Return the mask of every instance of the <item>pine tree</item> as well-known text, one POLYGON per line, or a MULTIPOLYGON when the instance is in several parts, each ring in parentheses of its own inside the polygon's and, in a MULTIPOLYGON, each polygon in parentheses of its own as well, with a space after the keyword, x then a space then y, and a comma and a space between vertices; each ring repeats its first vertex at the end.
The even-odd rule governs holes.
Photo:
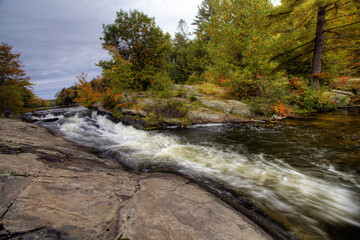
POLYGON ((215 11, 213 5, 213 0, 203 0, 200 6, 198 6, 198 13, 195 18, 193 25, 197 26, 195 32, 198 37, 201 38, 205 39, 207 41, 209 40, 209 36, 206 30, 207 29, 213 15, 215 15, 215 11))
POLYGON ((311 83, 315 89, 319 89, 321 82, 320 75, 324 66, 328 62, 328 71, 333 66, 338 64, 338 56, 341 55, 344 63, 343 57, 347 56, 348 64, 353 64, 358 55, 360 43, 360 3, 355 0, 341 0, 337 1, 325 0, 318 0, 314 1, 306 0, 292 0, 285 1, 270 15, 274 25, 278 28, 278 39, 276 48, 281 50, 271 60, 279 60, 284 64, 290 74, 304 73, 310 75, 311 73, 311 83))
POLYGON ((189 74, 197 77, 201 76, 209 67, 211 63, 211 61, 210 57, 208 53, 207 45, 204 39, 197 37, 189 42, 187 57, 187 61, 189 74))
POLYGON ((210 39, 208 47, 213 64, 208 74, 216 81, 222 84, 225 84, 233 88, 234 93, 239 96, 245 96, 258 94, 261 78, 269 76, 272 68, 276 65, 268 62, 268 53, 267 45, 272 39, 271 33, 263 27, 271 6, 267 0, 234 0, 230 1, 220 0, 214 0, 212 3, 216 14, 212 16, 209 26, 205 30, 209 33, 210 39))
POLYGON ((170 72, 170 77, 177 83, 183 83, 188 79, 189 75, 187 59, 189 40, 190 33, 189 33, 187 25, 185 21, 186 20, 181 19, 178 24, 177 30, 179 31, 175 33, 175 36, 173 42, 173 51, 171 55, 173 66, 170 72))

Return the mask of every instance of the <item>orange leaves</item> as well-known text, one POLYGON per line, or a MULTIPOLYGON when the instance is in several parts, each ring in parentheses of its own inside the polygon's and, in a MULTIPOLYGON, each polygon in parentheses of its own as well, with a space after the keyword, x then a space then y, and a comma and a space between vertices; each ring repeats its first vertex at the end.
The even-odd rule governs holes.
POLYGON ((279 100, 276 104, 271 106, 271 108, 277 115, 284 116, 288 116, 292 114, 294 114, 294 110, 291 107, 284 104, 280 101, 279 100))
POLYGON ((117 93, 114 92, 111 88, 107 87, 106 87, 105 91, 106 95, 110 96, 113 100, 115 102, 120 102, 123 96, 123 94, 117 93))
POLYGON ((33 84, 30 81, 30 77, 26 76, 26 72, 22 68, 24 67, 19 59, 21 53, 15 54, 11 52, 13 47, 3 42, 0 46, 0 114, 6 110, 15 113, 19 113, 25 111, 30 111, 29 107, 30 108, 41 106, 43 102, 38 99, 36 95, 32 92, 31 88, 33 84))
POLYGON ((97 102, 100 101, 102 95, 100 91, 96 87, 96 86, 100 86, 102 79, 103 78, 98 77, 89 82, 86 81, 87 74, 83 73, 80 73, 82 74, 76 77, 77 78, 79 82, 75 83, 78 88, 77 93, 77 97, 75 100, 76 102, 81 103, 86 107, 90 107, 97 102))

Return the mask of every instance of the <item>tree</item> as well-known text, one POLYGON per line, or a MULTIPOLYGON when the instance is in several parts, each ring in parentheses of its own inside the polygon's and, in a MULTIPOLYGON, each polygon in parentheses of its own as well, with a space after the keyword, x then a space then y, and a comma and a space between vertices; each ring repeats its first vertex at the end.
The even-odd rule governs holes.
POLYGON ((190 34, 186 23, 185 20, 181 19, 178 23, 178 27, 177 28, 178 32, 175 33, 175 36, 173 42, 173 51, 171 55, 172 63, 173 61, 173 66, 171 70, 170 71, 170 76, 175 82, 179 83, 183 83, 188 79, 189 75, 187 60, 188 48, 189 42, 189 38, 190 34))
POLYGON ((103 75, 109 82, 112 91, 116 94, 120 94, 124 92, 127 97, 128 89, 132 88, 133 80, 133 75, 131 69, 132 65, 130 60, 124 60, 121 55, 117 52, 116 48, 112 46, 108 46, 104 48, 109 51, 109 53, 112 58, 110 61, 111 68, 103 69, 103 75))
POLYGON ((77 93, 78 87, 75 85, 68 88, 64 88, 55 95, 56 99, 56 105, 59 106, 67 106, 71 105, 76 104, 75 100, 77 97, 77 93))
POLYGON ((0 44, 0 86, 4 86, 5 85, 9 82, 17 82, 23 86, 26 87, 33 85, 28 81, 30 81, 30 77, 26 76, 25 72, 22 68, 24 67, 19 59, 21 54, 20 53, 16 54, 11 53, 11 51, 13 47, 3 42, 1 46, 0 44))
POLYGON ((193 75, 198 77, 204 73, 209 67, 211 63, 211 60, 208 52, 207 45, 204 39, 202 38, 196 37, 196 38, 190 41, 188 46, 187 59, 187 66, 189 73, 189 75, 193 75))
POLYGON ((270 16, 279 29, 279 34, 277 48, 283 50, 272 57, 272 61, 276 59, 282 62, 286 62, 288 73, 294 73, 302 65, 308 66, 308 70, 303 71, 311 75, 311 84, 316 90, 320 88, 321 82, 320 75, 326 61, 333 65, 339 64, 334 61, 339 52, 344 56, 353 56, 348 59, 354 60, 356 54, 359 50, 360 41, 360 3, 355 0, 341 0, 337 1, 327 0, 318 0, 314 1, 306 0, 291 0, 283 2, 270 16), (327 58, 324 62, 324 56, 327 58))
POLYGON ((101 100, 102 94, 100 90, 99 89, 102 82, 102 78, 98 77, 94 79, 89 82, 86 79, 88 74, 82 73, 80 75, 75 77, 78 79, 78 82, 74 84, 77 86, 77 96, 74 102, 81 103, 86 107, 92 107, 93 105, 101 100))
POLYGON ((210 67, 211 63, 211 59, 208 50, 208 44, 210 40, 210 35, 209 31, 212 17, 215 15, 215 12, 213 0, 203 0, 200 6, 198 6, 198 12, 192 25, 196 25, 195 33, 197 37, 189 42, 187 58, 188 67, 189 75, 195 79, 201 80, 200 76, 210 67))
POLYGON ((211 58, 213 64, 208 72, 209 76, 219 83, 231 87, 237 96, 246 96, 258 94, 261 78, 269 76, 276 64, 268 63, 268 50, 267 46, 272 39, 271 33, 264 28, 264 24, 266 21, 266 17, 272 7, 269 2, 265 0, 234 0, 230 1, 224 0, 214 0, 211 2, 215 13, 211 18, 210 22, 204 30, 209 34, 210 38, 208 48, 211 58))
POLYGON ((183 40, 183 41, 187 43, 189 41, 189 37, 192 35, 189 31, 189 29, 185 20, 184 19, 180 19, 178 23, 177 30, 179 32, 175 33, 180 36, 183 40))
POLYGON ((195 31, 197 36, 206 40, 207 41, 209 40, 209 36, 206 30, 206 29, 210 23, 211 18, 215 13, 215 11, 213 5, 213 0, 203 0, 200 6, 198 6, 198 13, 195 18, 193 25, 197 26, 195 31))
POLYGON ((0 46, 0 112, 7 110, 11 111, 15 113, 19 113, 25 111, 27 107, 32 107, 36 106, 39 102, 36 96, 30 89, 33 84, 30 83, 30 77, 26 75, 25 71, 22 68, 24 67, 19 59, 20 57, 20 53, 14 55, 11 51, 13 47, 3 42, 0 46))
MULTIPOLYGON (((154 74, 160 71, 167 71, 169 64, 170 38, 170 34, 164 34, 160 28, 156 24, 154 18, 149 17, 143 13, 136 10, 127 12, 120 10, 114 23, 106 25, 103 25, 103 46, 113 46, 118 52, 122 59, 130 61, 132 65, 131 67, 134 77, 134 87, 141 89, 145 89, 149 86, 154 74)), ((112 63, 107 61, 100 61, 98 65, 105 69, 111 68, 112 63)))

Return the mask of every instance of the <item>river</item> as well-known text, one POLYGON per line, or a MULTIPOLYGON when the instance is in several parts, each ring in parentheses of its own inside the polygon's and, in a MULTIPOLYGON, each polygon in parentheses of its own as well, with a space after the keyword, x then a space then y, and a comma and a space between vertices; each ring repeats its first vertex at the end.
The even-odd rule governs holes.
POLYGON ((170 129, 151 131, 143 131, 119 123, 115 123, 103 116, 84 108, 73 108, 60 111, 35 113, 39 120, 50 119, 56 116, 59 120, 51 122, 37 122, 53 131, 61 133, 67 139, 80 145, 95 148, 103 153, 116 159, 132 169, 139 171, 148 171, 161 167, 174 168, 185 174, 198 179, 210 180, 239 195, 290 230, 298 239, 360 239, 360 109, 335 111, 328 113, 314 114, 301 119, 295 119, 276 124, 262 123, 243 125, 217 124, 198 125, 187 128, 170 129))

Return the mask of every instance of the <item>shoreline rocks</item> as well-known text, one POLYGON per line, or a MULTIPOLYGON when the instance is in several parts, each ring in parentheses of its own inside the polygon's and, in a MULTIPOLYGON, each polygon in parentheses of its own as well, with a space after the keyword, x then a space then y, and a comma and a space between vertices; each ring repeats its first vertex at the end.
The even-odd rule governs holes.
POLYGON ((243 215, 221 200, 203 189, 189 179, 169 173, 147 173, 141 174, 128 172, 115 160, 102 157, 86 152, 63 139, 36 125, 9 119, 0 119, 0 182, 1 186, 0 211, 0 239, 40 238, 57 239, 116 239, 121 235, 132 240, 139 239, 273 239, 270 235, 243 215))

